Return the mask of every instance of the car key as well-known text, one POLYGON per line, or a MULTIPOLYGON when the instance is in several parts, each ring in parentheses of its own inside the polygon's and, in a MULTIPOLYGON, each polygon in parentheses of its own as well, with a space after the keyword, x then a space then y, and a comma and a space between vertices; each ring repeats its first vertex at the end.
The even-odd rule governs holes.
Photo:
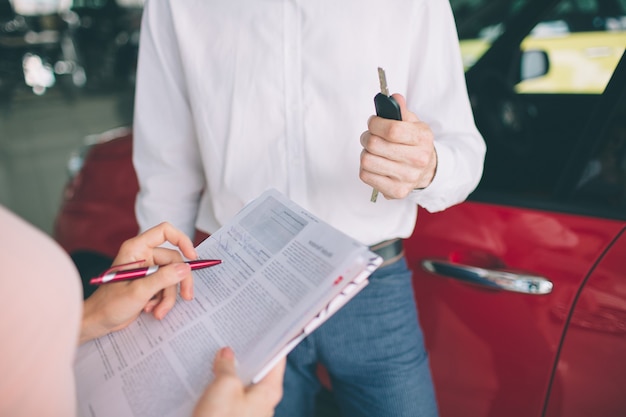
MULTIPOLYGON (((389 95, 385 72, 383 68, 378 67, 378 72, 380 87, 380 92, 374 98, 374 102, 377 116, 388 119, 398 120, 402 120, 400 107, 396 100, 389 95)), ((377 202, 378 190, 374 188, 371 195, 371 202, 377 202)))

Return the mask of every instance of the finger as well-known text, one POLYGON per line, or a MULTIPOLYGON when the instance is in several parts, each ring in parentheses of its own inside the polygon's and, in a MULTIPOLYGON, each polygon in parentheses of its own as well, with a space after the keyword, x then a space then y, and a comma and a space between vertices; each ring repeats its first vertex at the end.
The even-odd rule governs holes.
POLYGON ((139 243, 136 239, 138 239, 137 237, 124 241, 121 245, 119 250, 111 266, 116 266, 133 262, 143 261, 143 265, 151 265, 154 263, 152 259, 152 248, 147 248, 139 243))
POLYGON ((360 163, 361 169, 369 172, 376 173, 376 167, 378 164, 377 160, 383 156, 378 154, 378 153, 388 142, 381 137, 373 135, 370 131, 367 131, 362 133, 360 140, 363 150, 360 157, 360 163))
POLYGON ((283 382, 286 365, 286 358, 282 358, 276 365, 266 376, 263 380, 258 383, 266 384, 270 386, 282 386, 283 382))
MULTIPOLYGON (((371 175, 382 176, 387 176, 394 179, 399 179, 403 176, 402 170, 405 165, 411 165, 411 157, 413 152, 415 152, 415 148, 404 145, 390 143, 385 141, 385 144, 378 145, 372 142, 369 149, 365 149, 361 152, 360 161, 360 165, 362 173, 361 179, 372 181, 371 175)), ((380 137, 378 140, 383 141, 380 137)))
POLYGON ((183 262, 183 258, 181 254, 178 250, 160 247, 152 249, 154 264, 161 265, 167 265, 169 264, 183 262))
POLYGON ((145 253, 157 248, 166 242, 178 247, 184 256, 190 259, 197 259, 197 254, 190 239, 181 231, 177 229, 169 223, 165 222, 149 229, 137 236, 126 241, 122 246, 120 253, 128 253, 136 259, 140 259, 134 253, 141 254, 143 257, 145 253))
POLYGON ((283 381, 286 363, 286 359, 284 357, 263 379, 256 384, 248 388, 247 395, 252 401, 258 404, 265 404, 265 405, 273 408, 278 405, 283 395, 283 381))
POLYGON ((177 229, 169 223, 164 223, 164 227, 163 234, 165 239, 170 243, 178 247, 181 251, 183 255, 189 259, 197 259, 198 257, 197 253, 190 238, 185 234, 181 231, 177 229))
MULTIPOLYGON (((360 142, 363 148, 367 149, 369 145, 372 135, 372 133, 368 130, 362 133, 360 137, 360 142)), ((369 122, 368 120, 368 124, 369 126, 369 122)))
MULTIPOLYGON (((403 148, 406 146, 391 142, 381 136, 379 136, 370 131, 364 131, 360 137, 360 142, 367 154, 361 154, 361 163, 367 163, 365 164, 374 166, 376 165, 375 161, 376 157, 380 157, 389 159, 390 155, 393 154, 393 149, 403 148), (368 164, 366 161, 367 159, 373 159, 368 164)), ((384 121, 387 119, 377 118, 384 121)), ((372 122, 372 126, 376 123, 372 122)))
POLYGON ((236 372, 236 368, 235 355, 233 351, 230 347, 224 347, 218 351, 215 357, 214 361, 213 370, 216 377, 221 376, 237 376, 236 372))
POLYGON ((191 278, 191 269, 189 265, 185 263, 174 263, 176 264, 167 265, 159 268, 157 272, 133 283, 133 285, 139 286, 143 297, 146 299, 146 305, 144 311, 153 313, 159 319, 165 316, 175 303, 177 284, 182 280, 191 278))
POLYGON ((406 102, 403 96, 395 93, 392 97, 396 98, 401 109, 402 117, 401 121, 374 116, 368 119, 368 129, 372 136, 368 138, 361 137, 361 144, 371 152, 377 153, 376 149, 382 147, 391 143, 407 145, 415 145, 419 140, 421 133, 425 126, 414 113, 410 112, 406 106, 406 102), (365 138, 366 143, 363 143, 365 138))
POLYGON ((174 284, 161 290, 162 294, 161 300, 158 304, 153 311, 153 316, 159 320, 163 319, 167 314, 172 309, 176 302, 177 293, 178 285, 174 284))
POLYGON ((161 296, 161 292, 160 292, 155 295, 148 301, 144 307, 144 311, 147 313, 151 313, 155 306, 157 306, 160 302, 162 297, 161 296))
POLYGON ((369 152, 364 148, 361 153, 360 160, 359 178, 365 183, 375 188, 379 189, 379 183, 381 175, 380 171, 378 167, 377 159, 381 158, 369 152))
POLYGON ((194 295, 194 284, 193 277, 191 274, 189 278, 184 278, 180 283, 180 293, 182 298, 186 300, 192 300, 194 295))
MULTIPOLYGON (((165 265, 173 263, 182 262, 183 259, 180 253, 176 250, 164 248, 154 248, 154 262, 159 265, 165 265)), ((191 300, 193 297, 193 278, 190 273, 189 277, 184 278, 180 283, 180 293, 182 297, 186 300, 191 300)))
POLYGON ((404 198, 415 188, 413 184, 419 176, 420 171, 408 167, 404 164, 398 163, 385 158, 381 158, 370 154, 364 154, 362 157, 362 162, 359 174, 360 179, 367 184, 377 189, 387 199, 393 199, 404 198))
POLYGON ((364 146, 371 151, 390 143, 407 144, 413 144, 414 140, 413 124, 405 121, 400 121, 378 117, 371 117, 368 122, 368 129, 370 133, 370 137, 366 137, 366 143, 364 146))
POLYGON ((150 298, 162 290, 174 287, 183 279, 191 277, 191 268, 189 264, 182 262, 162 266, 154 273, 142 279, 143 288, 146 293, 148 293, 150 298))
POLYGON ((417 122, 421 120, 416 115, 407 108, 406 100, 403 95, 396 93, 391 95, 396 101, 400 107, 402 120, 409 122, 417 122))

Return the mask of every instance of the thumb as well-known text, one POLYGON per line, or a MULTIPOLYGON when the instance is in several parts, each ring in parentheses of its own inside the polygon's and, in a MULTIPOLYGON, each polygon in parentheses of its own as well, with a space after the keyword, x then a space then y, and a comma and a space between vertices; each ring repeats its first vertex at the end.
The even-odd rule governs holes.
POLYGON ((144 279, 142 284, 146 292, 148 292, 150 297, 162 290, 177 284, 184 279, 191 276, 191 268, 189 264, 180 262, 159 267, 158 271, 150 275, 144 279))
POLYGON ((415 122, 419 121, 419 117, 407 109, 406 100, 402 94, 395 93, 391 95, 396 101, 400 107, 402 120, 404 121, 415 122))
POLYGON ((223 376, 237 376, 236 371, 235 355, 233 351, 230 347, 224 347, 218 351, 215 357, 213 368, 214 373, 216 378, 223 376))

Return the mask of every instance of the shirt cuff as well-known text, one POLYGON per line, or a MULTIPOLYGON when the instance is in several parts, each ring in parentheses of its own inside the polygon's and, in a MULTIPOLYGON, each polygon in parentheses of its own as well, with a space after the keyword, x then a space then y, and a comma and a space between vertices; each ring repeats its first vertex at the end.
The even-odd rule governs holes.
POLYGON ((422 189, 416 189, 411 192, 408 198, 423 207, 430 212, 435 212, 445 210, 449 205, 449 199, 445 197, 447 186, 449 182, 454 180, 454 171, 453 167, 454 159, 451 150, 447 147, 435 143, 434 145, 437 156, 437 165, 434 177, 429 185, 422 189))

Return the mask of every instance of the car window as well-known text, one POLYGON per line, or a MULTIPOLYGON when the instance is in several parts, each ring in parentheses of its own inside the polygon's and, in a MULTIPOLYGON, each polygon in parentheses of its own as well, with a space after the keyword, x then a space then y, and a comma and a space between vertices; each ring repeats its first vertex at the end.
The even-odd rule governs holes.
MULTIPOLYGON (((521 49, 528 53, 523 55, 520 80, 515 87, 519 93, 584 93, 597 94, 603 91, 626 46, 626 0, 568 0, 559 2, 533 28, 521 45, 521 49)), ((452 0, 451 4, 455 12, 465 68, 469 69, 504 31, 509 22, 529 1, 452 0)))
MULTIPOLYGON (((617 126, 608 129, 607 117, 611 112, 615 125, 619 118, 626 119, 624 111, 602 99, 612 95, 610 89, 624 89, 611 80, 626 47, 626 0, 523 0, 510 2, 468 1, 463 5, 453 1, 466 67, 467 87, 477 126, 485 139, 487 147, 483 178, 470 199, 496 203, 588 214, 619 218, 626 218, 623 207, 605 205, 609 190, 615 190, 608 185, 598 192, 598 179, 591 181, 605 153, 623 151, 623 143, 618 140, 614 143, 605 140, 605 135, 624 136, 624 129, 617 126), (476 51, 483 47, 471 60, 465 55, 471 42, 476 51), (601 104, 605 107, 603 111, 593 111, 601 104), (599 143, 607 143, 604 152, 599 143), (567 181, 563 180, 564 175, 573 176, 567 181), (577 181, 581 188, 576 192, 577 181)), ((612 160, 611 164, 622 164, 612 160)))
POLYGON ((625 211, 626 207, 626 99, 622 99, 603 130, 597 149, 590 151, 590 157, 586 162, 582 171, 572 191, 572 200, 578 204, 593 206, 597 205, 617 211, 625 211))
POLYGON ((472 67, 489 48, 492 43, 503 33, 508 21, 514 17, 529 0, 518 0, 509 2, 503 1, 479 0, 452 0, 451 4, 455 15, 463 62, 466 70, 472 67))

